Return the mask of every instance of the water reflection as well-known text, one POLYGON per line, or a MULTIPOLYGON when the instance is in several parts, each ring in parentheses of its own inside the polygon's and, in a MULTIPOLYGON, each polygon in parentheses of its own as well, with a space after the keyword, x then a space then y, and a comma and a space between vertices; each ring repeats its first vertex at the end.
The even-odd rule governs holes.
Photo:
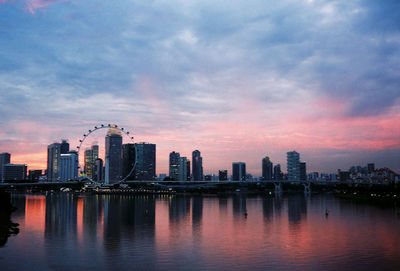
POLYGON ((293 269, 304 270, 333 269, 366 269, 384 265, 388 270, 400 268, 400 260, 397 256, 400 249, 400 221, 393 211, 345 202, 324 196, 308 198, 301 194, 288 196, 260 197, 247 197, 242 194, 226 197, 177 196, 159 197, 154 196, 82 195, 56 193, 48 196, 40 195, 15 196, 12 201, 19 209, 12 216, 21 226, 21 233, 15 237, 10 238, 0 260, 1 265, 13 264, 21 269, 29 269, 27 262, 41 259, 40 269, 66 270, 71 269, 126 269, 133 267, 140 269, 185 269, 189 267, 194 270, 219 269, 223 270, 232 268, 241 269, 293 269), (19 262, 16 255, 24 255, 27 260, 19 262), (330 211, 329 219, 325 218, 324 211, 327 207, 330 211), (364 259, 360 263, 353 259, 364 259))

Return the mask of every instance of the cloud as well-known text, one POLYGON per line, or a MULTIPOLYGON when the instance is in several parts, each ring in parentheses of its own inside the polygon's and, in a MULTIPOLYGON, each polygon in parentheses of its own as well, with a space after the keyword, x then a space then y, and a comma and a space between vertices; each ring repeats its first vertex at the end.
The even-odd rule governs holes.
MULTIPOLYGON (((247 159, 251 170, 258 171, 260 158, 270 153, 272 158, 284 164, 286 149, 301 148, 303 154, 318 149, 324 154, 328 148, 339 153, 344 149, 359 151, 367 149, 378 151, 392 149, 399 150, 397 124, 399 120, 400 108, 399 76, 400 60, 399 5, 398 1, 275 1, 233 1, 228 5, 221 1, 155 1, 151 2, 121 1, 114 3, 103 1, 41 1, 2 1, 0 15, 0 73, 0 125, 11 128, 0 135, 3 142, 15 142, 14 134, 26 134, 19 127, 32 123, 44 127, 28 137, 41 144, 64 137, 77 141, 79 132, 102 122, 116 123, 133 128, 139 140, 157 142, 161 169, 165 172, 168 152, 174 149, 190 157, 190 149, 198 148, 208 155, 208 168, 228 167, 233 160, 247 159)), ((1 147, 13 151, 9 143, 4 143, 1 147)), ((35 151, 46 148, 37 144, 35 151)), ((330 169, 330 160, 324 166, 330 169)))

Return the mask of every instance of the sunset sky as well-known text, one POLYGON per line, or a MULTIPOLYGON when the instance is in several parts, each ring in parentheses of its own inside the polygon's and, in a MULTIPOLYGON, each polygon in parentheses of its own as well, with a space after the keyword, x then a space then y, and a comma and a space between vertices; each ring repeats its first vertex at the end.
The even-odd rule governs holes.
MULTIPOLYGON (((307 163, 307 170, 329 172, 374 162, 378 168, 386 166, 400 172, 400 1, 396 0, 346 0, 212 1, 167 0, 163 1, 0 0, 0 152, 10 152, 12 163, 27 163, 31 169, 46 168, 47 145, 65 138, 75 147, 84 132, 96 125, 114 123, 125 127, 133 133, 136 141, 145 141, 157 144, 157 173, 167 173, 169 152, 176 151, 191 159, 191 152, 196 149, 202 152, 204 173, 218 173, 218 169, 228 169, 230 175, 233 161, 247 162, 247 171, 257 176, 261 174, 261 159, 266 156, 286 170, 286 152, 295 149, 307 163)), ((105 133, 100 133, 92 139, 103 142, 105 133)))

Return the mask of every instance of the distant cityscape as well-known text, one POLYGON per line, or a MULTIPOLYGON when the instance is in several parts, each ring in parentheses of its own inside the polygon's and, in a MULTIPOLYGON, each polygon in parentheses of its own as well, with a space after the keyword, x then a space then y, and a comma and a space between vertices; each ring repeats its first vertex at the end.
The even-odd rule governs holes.
POLYGON ((70 146, 67 140, 50 144, 47 148, 47 168, 43 173, 43 170, 28 169, 27 164, 11 164, 11 154, 5 152, 0 154, 0 182, 26 181, 47 182, 64 182, 76 180, 80 177, 86 177, 98 183, 113 184, 123 181, 177 181, 181 182, 190 181, 284 181, 303 182, 307 181, 320 182, 354 181, 362 183, 383 183, 399 181, 399 174, 388 168, 375 168, 375 163, 370 163, 365 166, 352 166, 347 170, 338 169, 337 173, 307 172, 307 163, 300 159, 300 153, 294 150, 287 152, 287 173, 283 172, 280 164, 275 165, 267 155, 261 159, 262 177, 255 177, 246 171, 246 162, 232 162, 231 172, 226 169, 219 169, 218 175, 210 174, 204 174, 203 167, 203 158, 199 150, 193 150, 191 160, 177 152, 173 151, 169 154, 169 169, 168 176, 166 173, 156 174, 156 144, 143 142, 123 144, 123 137, 119 128, 110 126, 105 137, 105 161, 99 157, 99 144, 94 144, 84 150, 83 155, 83 169, 79 164, 79 152, 75 150, 70 150, 70 146))

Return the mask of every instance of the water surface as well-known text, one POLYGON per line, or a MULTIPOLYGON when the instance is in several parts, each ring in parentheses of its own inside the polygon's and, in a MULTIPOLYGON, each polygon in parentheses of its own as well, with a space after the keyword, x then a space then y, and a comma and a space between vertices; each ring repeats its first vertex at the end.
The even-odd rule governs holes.
POLYGON ((249 197, 238 195, 224 198, 193 196, 120 196, 76 195, 64 193, 58 193, 51 195, 13 195, 12 202, 19 209, 12 215, 12 220, 20 224, 20 233, 9 238, 5 246, 0 249, 0 265, 3 270, 136 270, 289 270, 400 270, 400 215, 398 210, 392 207, 386 208, 340 200, 328 195, 311 196, 295 195, 268 197, 249 197), (327 208, 330 215, 324 215, 327 208))

